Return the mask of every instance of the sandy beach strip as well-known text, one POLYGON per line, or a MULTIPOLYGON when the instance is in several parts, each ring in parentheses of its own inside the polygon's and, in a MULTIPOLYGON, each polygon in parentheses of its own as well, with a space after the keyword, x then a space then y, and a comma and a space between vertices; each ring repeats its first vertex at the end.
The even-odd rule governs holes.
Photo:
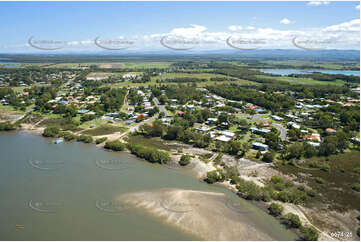
POLYGON ((271 236, 257 228, 256 225, 249 221, 247 212, 242 212, 238 211, 227 204, 227 197, 222 193, 175 189, 169 189, 167 188, 148 191, 124 194, 118 197, 117 200, 136 207, 144 209, 152 215, 162 218, 168 223, 196 236, 205 240, 275 240, 271 236))

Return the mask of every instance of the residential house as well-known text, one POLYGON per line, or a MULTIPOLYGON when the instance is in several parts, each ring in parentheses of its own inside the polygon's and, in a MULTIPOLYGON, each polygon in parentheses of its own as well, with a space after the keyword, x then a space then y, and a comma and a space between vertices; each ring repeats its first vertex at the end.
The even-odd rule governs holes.
POLYGON ((326 131, 327 134, 330 135, 335 135, 336 134, 336 130, 335 130, 331 128, 327 128, 326 131))
POLYGON ((252 133, 263 135, 264 134, 271 132, 270 130, 263 128, 251 127, 250 130, 252 133))
POLYGON ((257 142, 253 142, 255 143, 252 143, 252 149, 254 149, 262 151, 267 151, 269 147, 269 146, 265 144, 257 142))
POLYGON ((272 115, 271 118, 276 121, 281 121, 284 119, 280 117, 275 115, 272 115))

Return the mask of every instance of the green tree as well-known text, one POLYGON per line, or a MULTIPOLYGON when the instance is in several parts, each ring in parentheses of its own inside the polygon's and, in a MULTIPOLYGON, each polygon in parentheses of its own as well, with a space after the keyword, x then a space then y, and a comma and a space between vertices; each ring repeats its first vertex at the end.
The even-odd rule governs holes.
POLYGON ((85 143, 89 143, 93 142, 93 140, 92 136, 82 135, 81 135, 77 137, 77 141, 83 142, 85 143))
POLYGON ((272 152, 266 152, 263 156, 262 161, 269 163, 271 163, 273 161, 275 154, 272 152))
POLYGON ((306 158, 310 158, 316 155, 317 155, 317 149, 313 146, 307 143, 304 143, 303 145, 304 155, 306 158))
MULTIPOLYGON (((116 151, 123 151, 125 148, 125 144, 119 141, 109 141, 105 143, 104 148, 106 149, 110 149, 116 151)), ((103 140, 102 142, 104 142, 103 140)))
POLYGON ((308 241, 317 241, 319 237, 319 235, 318 231, 311 227, 306 226, 302 226, 300 230, 302 234, 303 239, 307 240, 308 241))
POLYGON ((180 159, 179 162, 179 163, 181 166, 185 166, 189 164, 191 160, 191 157, 188 155, 187 154, 183 154, 180 159))
POLYGON ((294 158, 299 159, 302 155, 303 152, 303 148, 302 144, 299 143, 295 143, 290 145, 287 147, 287 154, 288 152, 287 158, 290 159, 294 158))
POLYGON ((283 207, 278 203, 272 203, 269 208, 270 214, 275 215, 273 216, 278 216, 282 214, 283 210, 283 207))
POLYGON ((42 135, 45 137, 55 137, 59 134, 60 128, 58 127, 49 127, 45 128, 42 135))
POLYGON ((104 143, 103 142, 107 140, 107 137, 104 137, 96 139, 95 143, 96 141, 96 144, 104 143))
POLYGON ((291 213, 289 213, 282 217, 282 221, 287 227, 292 228, 300 228, 302 225, 302 223, 298 215, 291 213))

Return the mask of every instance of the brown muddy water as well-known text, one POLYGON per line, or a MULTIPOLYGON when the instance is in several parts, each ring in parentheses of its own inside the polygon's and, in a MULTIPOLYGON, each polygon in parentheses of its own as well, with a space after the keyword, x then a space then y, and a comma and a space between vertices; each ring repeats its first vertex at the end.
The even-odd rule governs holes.
POLYGON ((109 152, 96 148, 94 144, 70 143, 53 144, 53 140, 47 139, 25 132, 0 133, 0 240, 197 240, 201 239, 184 232, 176 227, 168 224, 160 218, 154 217, 139 208, 125 207, 114 199, 120 195, 140 191, 144 191, 161 188, 174 188, 216 192, 224 193, 231 199, 238 201, 252 223, 257 225, 257 229, 269 235, 276 240, 293 240, 298 239, 296 235, 282 226, 277 220, 249 202, 239 198, 227 189, 202 183, 186 171, 171 169, 158 165, 148 163, 124 152, 109 152))

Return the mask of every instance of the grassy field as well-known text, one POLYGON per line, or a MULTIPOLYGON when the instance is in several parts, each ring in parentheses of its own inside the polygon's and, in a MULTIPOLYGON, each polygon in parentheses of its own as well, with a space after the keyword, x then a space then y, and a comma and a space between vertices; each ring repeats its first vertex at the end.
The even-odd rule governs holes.
MULTIPOLYGON (((2 105, 0 102, 0 112, 1 112, 16 111, 13 106, 9 105, 2 105)), ((21 111, 18 112, 21 113, 21 111)))
POLYGON ((205 79, 210 80, 210 78, 219 77, 223 78, 227 78, 227 75, 208 73, 171 73, 167 73, 161 76, 152 77, 152 81, 155 80, 165 79, 180 78, 186 77, 187 78, 194 78, 205 79))
POLYGON ((168 150, 174 149, 181 148, 181 146, 165 144, 165 140, 164 142, 161 138, 147 138, 143 136, 139 135, 135 136, 129 136, 127 139, 127 141, 152 148, 159 149, 168 150))
POLYGON ((126 62, 122 64, 124 64, 124 68, 140 68, 144 69, 151 68, 165 68, 169 67, 172 63, 173 62, 126 62))
POLYGON ((313 85, 317 84, 322 85, 334 85, 341 86, 345 83, 344 82, 340 80, 332 81, 319 81, 309 78, 299 78, 283 76, 281 77, 276 77, 259 75, 258 77, 263 78, 274 80, 287 82, 291 84, 308 84, 313 85))
POLYGON ((128 129, 124 127, 115 126, 111 125, 104 124, 106 125, 101 125, 98 127, 91 129, 86 130, 82 132, 82 134, 96 136, 111 134, 117 132, 124 132, 128 129))

